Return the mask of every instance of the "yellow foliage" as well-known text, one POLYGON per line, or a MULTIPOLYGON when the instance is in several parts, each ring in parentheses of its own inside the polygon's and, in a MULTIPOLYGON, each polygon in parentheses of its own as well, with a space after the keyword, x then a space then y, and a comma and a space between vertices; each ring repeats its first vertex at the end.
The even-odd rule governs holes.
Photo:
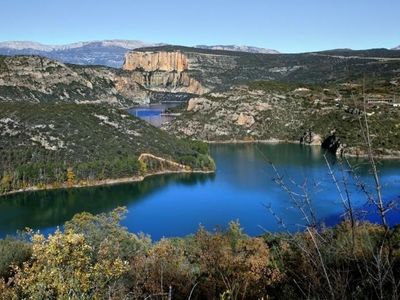
POLYGON ((2 184, 7 185, 11 184, 12 180, 12 176, 9 174, 5 174, 2 179, 1 182, 2 184))
POLYGON ((246 136, 245 138, 244 136, 244 141, 253 141, 257 140, 256 137, 252 136, 246 136))
MULTIPOLYGON (((57 230, 55 234, 51 235, 47 238, 40 234, 34 234, 31 239, 33 247, 32 261, 23 263, 22 268, 15 268, 16 275, 14 281, 15 285, 20 289, 24 297, 28 299, 85 299, 102 298, 109 289, 105 288, 116 280, 128 269, 128 265, 119 258, 111 260, 108 259, 107 255, 103 255, 104 252, 112 252, 113 249, 103 250, 103 253, 94 253, 92 247, 86 243, 84 235, 80 234, 68 233, 64 234, 57 230)), ((107 248, 106 244, 103 248, 107 248)))
POLYGON ((140 172, 142 176, 148 175, 147 174, 147 166, 145 161, 144 160, 140 160, 139 162, 140 166, 140 172))
POLYGON ((52 184, 52 187, 55 188, 59 188, 60 186, 61 185, 57 182, 55 180, 52 184))
POLYGON ((3 278, 0 278, 0 300, 5 300, 18 299, 18 295, 15 289, 12 288, 11 284, 6 284, 6 283, 3 278))
POLYGON ((75 176, 73 172, 72 168, 68 168, 67 171, 67 178, 68 186, 71 187, 73 186, 74 182, 74 178, 75 176))

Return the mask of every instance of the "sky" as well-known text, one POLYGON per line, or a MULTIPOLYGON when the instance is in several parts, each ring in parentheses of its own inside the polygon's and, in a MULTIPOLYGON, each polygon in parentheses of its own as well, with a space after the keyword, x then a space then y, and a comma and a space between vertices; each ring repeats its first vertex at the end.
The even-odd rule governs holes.
POLYGON ((283 53, 295 53, 317 51, 341 48, 359 49, 386 48, 390 49, 400 45, 400 0, 248 0, 244 1, 232 0, 111 0, 1 0, 0 35, 0 42, 9 41, 31 41, 49 45, 62 45, 76 42, 111 39, 139 40, 154 43, 165 43, 184 46, 207 45, 242 45, 273 49, 283 53))

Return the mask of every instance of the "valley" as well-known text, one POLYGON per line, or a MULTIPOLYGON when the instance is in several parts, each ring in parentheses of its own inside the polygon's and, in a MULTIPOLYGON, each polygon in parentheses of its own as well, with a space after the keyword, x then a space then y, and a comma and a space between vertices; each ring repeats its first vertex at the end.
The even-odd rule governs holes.
POLYGON ((122 69, 109 67, 69 64, 34 55, 0 56, 0 126, 2 131, 0 147, 3 156, 1 184, 3 192, 35 186, 39 187, 66 185, 68 180, 86 185, 99 180, 141 176, 145 169, 151 172, 172 168, 152 159, 141 165, 137 159, 143 152, 185 165, 190 169, 211 170, 215 167, 201 141, 210 142, 279 141, 321 145, 323 141, 333 135, 340 139, 340 152, 355 156, 365 155, 366 151, 361 127, 367 115, 373 150, 377 156, 400 157, 400 130, 398 101, 400 93, 399 89, 400 51, 377 49, 360 51, 338 50, 315 53, 285 54, 266 54, 160 45, 152 48, 140 48, 127 52, 122 69), (161 102, 178 101, 183 104, 171 111, 177 115, 157 129, 125 112, 127 108, 140 104, 161 102), (68 170, 73 170, 73 179, 68 179, 68 170))
POLYGON ((347 49, 298 54, 258 53, 162 45, 125 52, 123 67, 73 64, 35 54, 0 56, 0 156, 0 299, 71 297, 76 298, 148 299, 158 295, 186 299, 198 285, 192 299, 301 299, 305 298, 344 299, 350 294, 353 299, 393 298, 398 295, 399 231, 398 221, 400 144, 399 51, 382 49, 351 51, 347 49), (150 108, 149 104, 168 105, 168 121, 156 127, 131 113, 142 106, 150 108))

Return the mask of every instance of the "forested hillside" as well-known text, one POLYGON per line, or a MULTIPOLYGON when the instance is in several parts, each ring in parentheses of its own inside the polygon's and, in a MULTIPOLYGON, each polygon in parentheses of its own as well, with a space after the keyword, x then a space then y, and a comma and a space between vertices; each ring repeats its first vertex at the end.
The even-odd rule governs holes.
POLYGON ((181 170, 214 170, 213 160, 208 155, 208 146, 204 143, 178 139, 138 118, 131 115, 124 110, 112 108, 108 106, 65 104, 46 104, 12 103, 3 102, 0 108, 0 154, 2 158, 0 162, 1 175, 0 188, 1 193, 35 186, 39 188, 73 185, 87 185, 100 180, 142 176, 156 171, 181 170), (144 156, 140 162, 138 157, 145 152, 154 156, 144 156))

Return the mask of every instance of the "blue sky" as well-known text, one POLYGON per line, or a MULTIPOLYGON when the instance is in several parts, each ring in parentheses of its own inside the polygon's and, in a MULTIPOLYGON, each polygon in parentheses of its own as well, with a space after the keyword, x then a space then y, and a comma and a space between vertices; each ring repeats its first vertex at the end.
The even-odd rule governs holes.
POLYGON ((0 41, 33 41, 45 44, 58 45, 82 41, 110 39, 126 39, 165 43, 188 46, 203 44, 210 45, 243 45, 274 49, 284 53, 293 53, 315 51, 339 48, 364 49, 375 48, 393 48, 400 45, 400 0, 305 0, 301 1, 289 0, 200 0, 196 1, 184 0, 152 0, 148 1, 128 0, 114 0, 110 1, 90 0, 3 0, 0 22, 0 41))

